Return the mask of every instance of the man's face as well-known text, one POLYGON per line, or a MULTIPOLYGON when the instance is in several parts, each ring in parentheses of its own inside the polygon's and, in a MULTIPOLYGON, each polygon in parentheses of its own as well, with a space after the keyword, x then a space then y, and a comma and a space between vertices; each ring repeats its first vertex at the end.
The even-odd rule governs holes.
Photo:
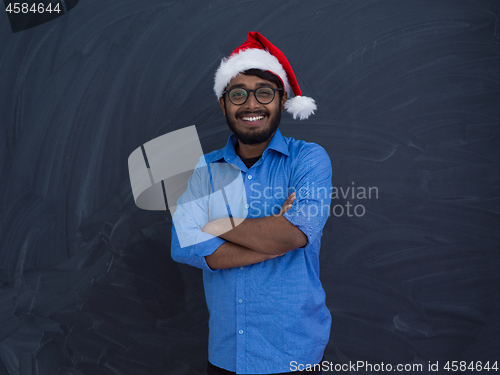
MULTIPOLYGON (((228 125, 231 130, 243 144, 258 144, 268 141, 277 130, 287 97, 286 91, 281 101, 279 98, 279 92, 277 91, 273 100, 268 104, 262 104, 257 101, 253 92, 249 94, 247 101, 242 105, 234 105, 229 99, 226 92, 223 98, 219 99, 220 105, 225 116, 228 125)), ((231 80, 226 88, 227 91, 233 88, 239 87, 249 90, 254 90, 260 87, 268 87, 277 88, 276 84, 260 78, 256 76, 240 74, 231 80)))

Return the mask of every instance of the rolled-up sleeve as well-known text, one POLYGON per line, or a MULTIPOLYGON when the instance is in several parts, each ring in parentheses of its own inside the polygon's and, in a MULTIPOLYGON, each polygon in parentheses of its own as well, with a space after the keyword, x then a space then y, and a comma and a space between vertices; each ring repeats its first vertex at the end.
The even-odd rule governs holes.
POLYGON ((208 221, 208 214, 207 209, 210 190, 210 184, 208 176, 202 176, 207 170, 200 163, 198 164, 189 180, 187 189, 177 202, 176 210, 172 218, 172 230, 171 253, 173 260, 212 272, 217 272, 213 270, 206 263, 205 256, 210 255, 217 250, 217 248, 226 241, 202 231, 203 228, 208 221))
POLYGON ((290 189, 295 191, 296 197, 292 206, 283 216, 302 231, 307 237, 309 245, 317 236, 321 235, 323 228, 328 218, 330 210, 332 185, 332 169, 330 159, 324 148, 316 144, 308 143, 301 149, 296 162, 294 168, 290 182, 290 189))

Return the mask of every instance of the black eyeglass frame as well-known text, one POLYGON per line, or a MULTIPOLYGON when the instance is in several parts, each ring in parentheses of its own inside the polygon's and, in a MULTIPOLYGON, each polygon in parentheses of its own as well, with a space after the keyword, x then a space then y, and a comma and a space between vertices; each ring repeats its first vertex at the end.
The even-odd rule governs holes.
POLYGON ((228 97, 230 101, 233 105, 237 105, 237 106, 245 104, 248 99, 250 95, 250 91, 254 93, 254 96, 258 103, 265 105, 269 104, 273 101, 275 97, 276 91, 283 91, 283 88, 275 88, 267 86, 263 86, 253 90, 249 90, 241 87, 235 87, 229 90, 226 90, 222 92, 222 96, 223 95, 228 92, 228 97), (229 93, 233 90, 237 90, 235 89, 240 89, 244 90, 247 94, 245 101, 239 104, 237 104, 232 101, 229 93), (265 103, 263 103, 257 98, 256 91, 260 90, 261 89, 269 89, 273 90, 273 96, 269 102, 265 103))

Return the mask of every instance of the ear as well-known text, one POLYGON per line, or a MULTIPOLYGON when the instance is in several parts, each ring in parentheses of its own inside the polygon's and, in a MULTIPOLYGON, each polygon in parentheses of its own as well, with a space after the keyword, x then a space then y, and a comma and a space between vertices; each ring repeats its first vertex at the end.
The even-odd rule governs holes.
POLYGON ((219 97, 219 103, 222 110, 224 116, 226 116, 224 99, 222 96, 220 99, 219 97))
POLYGON ((285 91, 282 98, 281 103, 281 111, 284 111, 285 109, 285 104, 288 99, 288 95, 286 91, 285 91))

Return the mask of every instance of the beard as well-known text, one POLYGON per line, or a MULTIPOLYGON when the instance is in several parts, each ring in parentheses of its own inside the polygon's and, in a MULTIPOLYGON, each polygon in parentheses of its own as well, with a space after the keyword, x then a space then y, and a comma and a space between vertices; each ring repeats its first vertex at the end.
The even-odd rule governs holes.
MULTIPOLYGON (((274 118, 271 120, 269 116, 269 113, 265 113, 271 121, 268 127, 259 131, 250 129, 249 131, 245 132, 238 130, 236 124, 236 119, 234 121, 227 116, 226 117, 226 121, 230 129, 236 136, 239 141, 244 144, 249 145, 257 144, 262 143, 268 141, 271 137, 276 131, 279 125, 281 117, 281 111, 278 110, 274 118)), ((240 114, 236 113, 236 118, 247 114, 247 113, 240 114)))

